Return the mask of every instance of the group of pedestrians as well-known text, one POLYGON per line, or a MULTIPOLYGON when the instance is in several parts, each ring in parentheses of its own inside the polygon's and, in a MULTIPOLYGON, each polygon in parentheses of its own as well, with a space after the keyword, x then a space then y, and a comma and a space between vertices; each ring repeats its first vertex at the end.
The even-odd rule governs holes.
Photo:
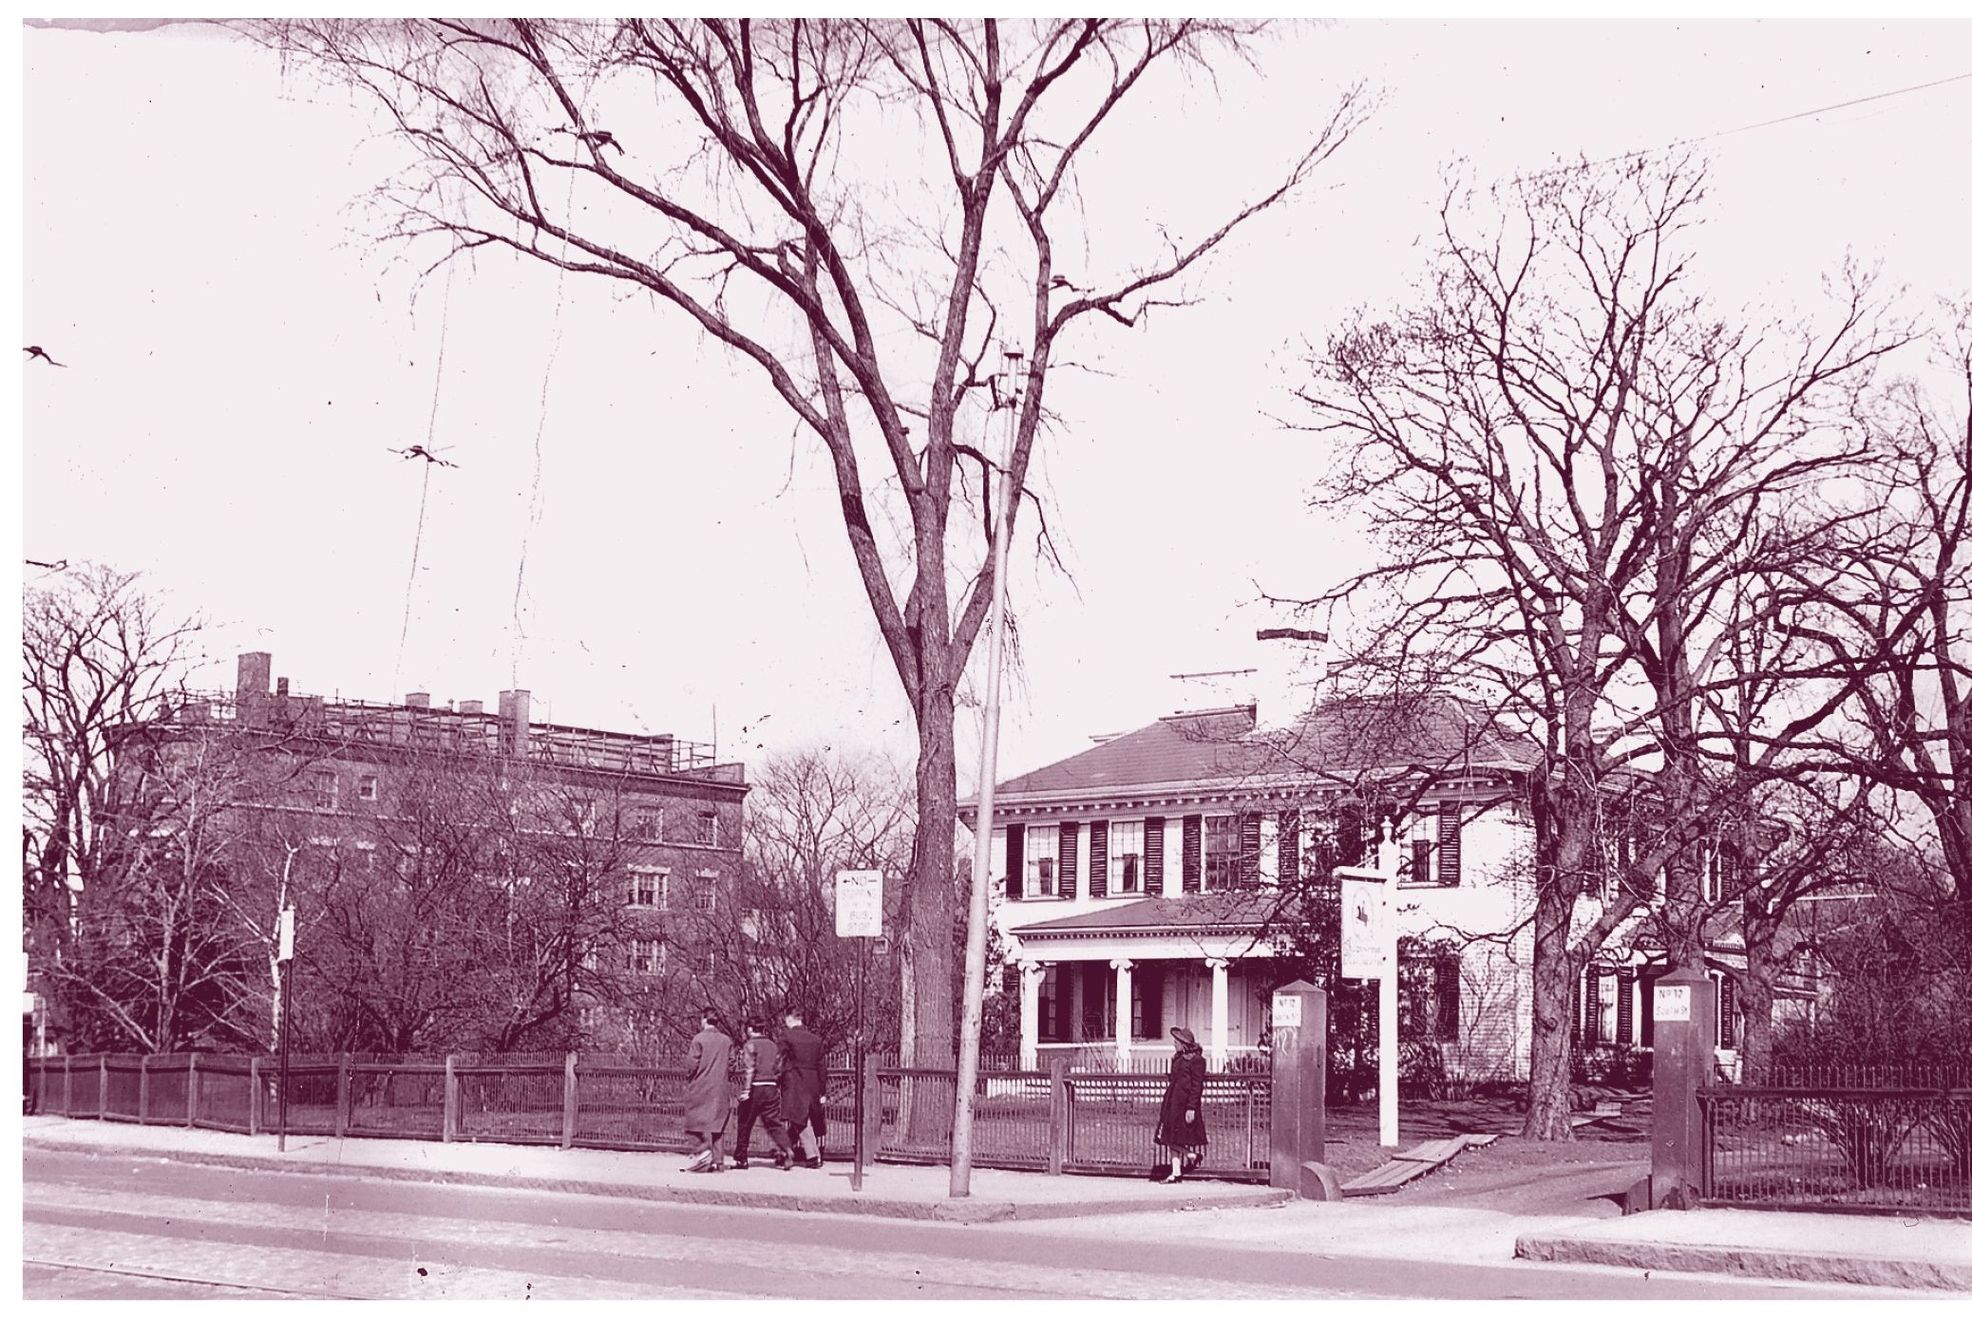
POLYGON ((735 1054, 730 1037, 720 1028, 715 1013, 707 1009, 688 1053, 683 1125, 693 1144, 687 1172, 722 1172, 727 1165, 723 1141, 737 1094, 737 1127, 732 1167, 747 1169, 754 1126, 762 1126, 774 1150, 774 1165, 780 1170, 821 1167, 821 1141, 827 1135, 825 1049, 821 1038, 805 1026, 801 1013, 792 1010, 784 1016, 785 1029, 778 1041, 768 1036, 764 1020, 752 1017, 744 1025, 745 1038, 735 1054))

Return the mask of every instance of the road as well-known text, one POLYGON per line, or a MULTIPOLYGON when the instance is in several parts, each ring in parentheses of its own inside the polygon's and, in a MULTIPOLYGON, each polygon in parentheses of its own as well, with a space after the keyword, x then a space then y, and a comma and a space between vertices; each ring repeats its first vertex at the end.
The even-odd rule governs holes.
POLYGON ((592 1196, 201 1166, 145 1157, 27 1149, 24 1155, 23 1287, 27 1299, 193 1298, 602 1299, 785 1297, 856 1299, 1194 1298, 1220 1300, 1416 1296, 1471 1298, 1814 1298, 1867 1294, 1849 1289, 1520 1264, 1423 1263, 1247 1249, 1221 1242, 1189 1243, 1148 1227, 1142 1240, 1078 1234, 1072 1219, 1037 1227, 968 1226, 610 1199, 592 1196))

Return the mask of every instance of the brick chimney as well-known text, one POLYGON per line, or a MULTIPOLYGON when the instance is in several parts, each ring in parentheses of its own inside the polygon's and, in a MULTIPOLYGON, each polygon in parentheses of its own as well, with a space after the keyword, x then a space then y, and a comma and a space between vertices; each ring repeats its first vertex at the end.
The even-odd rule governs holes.
POLYGON ((271 683, 271 652, 249 652, 238 655, 235 698, 243 701, 250 697, 268 695, 271 683))
POLYGON ((528 753, 529 744, 531 699, 529 691, 522 689, 499 692, 499 715, 502 723, 501 736, 502 750, 511 755, 524 758, 528 753))
POLYGON ((483 713, 483 702, 478 700, 461 700, 458 709, 461 714, 478 715, 483 713))
POLYGON ((431 701, 430 692, 415 691, 407 694, 404 702, 407 707, 422 709, 430 709, 431 701))

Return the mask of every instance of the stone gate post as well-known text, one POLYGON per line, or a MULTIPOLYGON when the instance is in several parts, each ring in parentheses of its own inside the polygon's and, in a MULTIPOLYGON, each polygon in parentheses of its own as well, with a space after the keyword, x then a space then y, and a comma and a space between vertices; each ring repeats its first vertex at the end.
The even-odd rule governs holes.
POLYGON ((1296 981, 1275 991, 1272 1002, 1273 1031, 1270 1154, 1270 1185, 1290 1189, 1302 1198, 1337 1201, 1341 1196, 1338 1182, 1325 1160, 1325 1099, 1327 1007, 1325 991, 1305 981, 1296 981))

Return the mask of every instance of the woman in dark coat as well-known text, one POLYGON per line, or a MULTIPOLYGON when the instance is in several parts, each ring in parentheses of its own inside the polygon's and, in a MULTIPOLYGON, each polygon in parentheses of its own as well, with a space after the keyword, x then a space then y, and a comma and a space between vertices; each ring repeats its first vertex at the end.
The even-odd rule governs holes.
POLYGON ((1170 1152, 1169 1172, 1160 1166, 1153 1179, 1167 1183, 1179 1181, 1186 1169, 1196 1166, 1207 1144, 1202 1118, 1202 1097, 1206 1071, 1204 1055, 1193 1034, 1183 1027, 1174 1027, 1170 1032, 1177 1044, 1167 1085, 1162 1101, 1154 1142, 1170 1152))

